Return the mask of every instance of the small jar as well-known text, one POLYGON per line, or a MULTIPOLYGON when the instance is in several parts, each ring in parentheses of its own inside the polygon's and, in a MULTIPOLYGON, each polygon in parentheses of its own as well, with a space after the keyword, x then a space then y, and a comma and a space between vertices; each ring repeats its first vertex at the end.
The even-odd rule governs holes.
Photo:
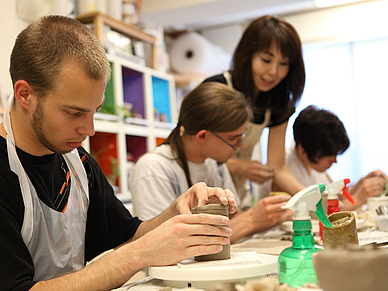
POLYGON ((352 212, 348 211, 343 211, 339 212, 333 213, 327 216, 333 227, 328 229, 326 226, 323 226, 323 244, 324 248, 333 247, 338 247, 359 246, 355 216, 352 212))
MULTIPOLYGON (((208 214, 228 216, 229 215, 228 210, 228 206, 219 204, 206 204, 208 205, 194 207, 191 211, 193 214, 197 214, 202 213, 208 214)), ((195 258, 196 261, 201 261, 222 260, 229 259, 230 257, 230 243, 226 245, 223 245, 223 249, 221 252, 213 254, 197 256, 195 258)))

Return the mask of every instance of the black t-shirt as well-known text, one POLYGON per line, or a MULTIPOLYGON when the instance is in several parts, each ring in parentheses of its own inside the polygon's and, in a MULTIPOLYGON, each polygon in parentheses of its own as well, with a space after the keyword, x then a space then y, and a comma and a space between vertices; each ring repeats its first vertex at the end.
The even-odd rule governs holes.
MULTIPOLYGON (((0 290, 28 290, 36 283, 33 279, 34 275, 34 267, 32 259, 21 235, 24 213, 24 205, 17 175, 10 170, 5 139, 0 136, 0 290)), ((89 183, 89 203, 86 226, 85 249, 85 261, 89 261, 101 253, 112 248, 116 247, 130 239, 135 233, 141 222, 137 217, 133 217, 114 194, 113 190, 97 163, 81 146, 78 150, 87 174, 89 183)), ((68 169, 62 155, 54 154, 38 157, 28 154, 17 148, 18 157, 35 188, 40 199, 48 206, 58 211, 62 211, 66 204, 71 181, 68 177, 68 169)))
MULTIPOLYGON (((252 122, 258 124, 263 124, 265 117, 265 112, 267 108, 271 110, 271 114, 270 121, 268 127, 276 126, 286 122, 295 111, 295 108, 291 101, 284 106, 280 108, 278 106, 277 101, 274 97, 273 100, 269 100, 269 104, 263 105, 261 101, 259 96, 255 104, 250 104, 253 108, 253 112, 254 114, 252 122)), ((217 82, 227 84, 227 82, 223 74, 212 76, 203 81, 205 82, 217 82)))

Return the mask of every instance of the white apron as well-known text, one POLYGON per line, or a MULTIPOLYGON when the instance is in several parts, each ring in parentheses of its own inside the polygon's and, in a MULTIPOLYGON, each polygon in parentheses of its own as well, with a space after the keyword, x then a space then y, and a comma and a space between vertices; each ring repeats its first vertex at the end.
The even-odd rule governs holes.
POLYGON ((24 212, 24 218, 21 233, 24 241, 33 259, 35 272, 34 280, 46 280, 74 271, 81 269, 84 265, 84 248, 86 225, 87 211, 89 202, 88 189, 88 180, 77 150, 74 150, 67 154, 63 155, 70 172, 71 184, 68 202, 63 213, 50 208, 41 201, 38 196, 34 187, 24 169, 17 155, 13 133, 10 120, 10 109, 12 105, 13 97, 10 97, 4 117, 3 124, 6 132, 7 150, 11 170, 18 175, 21 190, 25 207, 24 212))
MULTIPOLYGON (((241 160, 251 160, 253 150, 255 146, 260 140, 261 135, 263 130, 267 127, 270 122, 271 113, 271 109, 266 109, 265 116, 263 123, 259 124, 249 122, 247 126, 247 132, 244 138, 244 144, 243 148, 241 148, 234 154, 234 158, 241 160)), ((233 174, 232 176, 237 192, 241 199, 241 203, 238 208, 241 210, 245 210, 252 206, 252 200, 250 190, 249 182, 246 178, 241 175, 233 174)), ((223 74, 229 87, 233 88, 232 78, 231 73, 227 71, 223 73, 223 74)))

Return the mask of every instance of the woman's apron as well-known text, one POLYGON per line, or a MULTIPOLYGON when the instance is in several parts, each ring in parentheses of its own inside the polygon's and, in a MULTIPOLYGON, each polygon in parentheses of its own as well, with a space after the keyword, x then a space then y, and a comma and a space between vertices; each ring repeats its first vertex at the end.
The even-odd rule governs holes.
POLYGON ((11 170, 18 176, 24 204, 24 216, 21 234, 33 260, 35 272, 34 276, 34 280, 47 280, 58 276, 67 273, 81 269, 84 265, 84 248, 86 225, 87 211, 89 202, 88 187, 88 182, 86 173, 76 149, 64 155, 63 156, 70 171, 71 183, 69 196, 67 205, 63 212, 59 212, 49 207, 40 200, 33 185, 23 167, 19 159, 16 151, 14 138, 10 118, 10 111, 14 97, 10 96, 3 123, 7 134, 6 138, 8 157, 11 170))
MULTIPOLYGON (((249 122, 247 126, 247 132, 244 138, 244 143, 243 148, 241 148, 235 153, 233 157, 239 160, 250 160, 252 156, 253 149, 260 140, 261 135, 264 128, 267 127, 270 122, 271 113, 271 109, 266 109, 265 116, 264 120, 262 124, 258 124, 249 122)), ((245 210, 252 206, 252 197, 250 189, 249 181, 243 176, 238 174, 233 174, 232 177, 236 187, 237 192, 241 199, 241 203, 238 208, 241 210, 245 210)), ((232 77, 229 71, 222 73, 226 80, 229 87, 233 88, 232 77)))

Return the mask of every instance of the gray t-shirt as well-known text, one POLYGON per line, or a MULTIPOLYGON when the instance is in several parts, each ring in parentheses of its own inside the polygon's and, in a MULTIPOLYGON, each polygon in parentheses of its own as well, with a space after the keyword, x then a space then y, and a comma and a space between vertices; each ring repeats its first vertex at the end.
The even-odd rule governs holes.
MULTIPOLYGON (((161 145, 153 151, 142 156, 131 170, 130 181, 129 181, 133 204, 133 214, 143 220, 148 220, 153 218, 165 210, 175 199, 188 190, 188 184, 183 170, 174 157, 169 145, 161 145)), ((210 187, 220 187, 226 189, 230 189, 235 195, 237 204, 239 201, 232 179, 226 164, 218 164, 215 160, 208 158, 202 164, 197 164, 190 162, 188 164, 192 183, 204 182, 210 187)))

